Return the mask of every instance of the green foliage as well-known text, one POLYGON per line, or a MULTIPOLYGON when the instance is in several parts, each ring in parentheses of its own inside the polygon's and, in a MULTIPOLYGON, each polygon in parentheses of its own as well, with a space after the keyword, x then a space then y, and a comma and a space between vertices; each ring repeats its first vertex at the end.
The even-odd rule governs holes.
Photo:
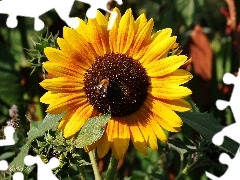
POLYGON ((28 133, 28 140, 26 144, 22 147, 20 152, 17 156, 11 163, 9 166, 9 170, 14 172, 17 171, 23 171, 24 167, 24 161, 23 161, 25 156, 28 155, 29 150, 31 147, 31 143, 37 138, 45 135, 45 131, 46 132, 50 130, 56 130, 57 127, 60 119, 62 118, 63 114, 54 115, 50 114, 47 114, 43 121, 35 122, 30 122, 30 129, 28 133))
POLYGON ((57 43, 57 39, 58 35, 57 33, 54 37, 52 34, 46 33, 45 37, 39 36, 37 36, 39 42, 33 41, 33 48, 31 49, 27 49, 28 54, 31 58, 29 61, 33 69, 31 73, 32 73, 35 71, 39 70, 39 68, 42 69, 42 70, 45 76, 46 72, 45 70, 42 66, 42 63, 46 61, 47 61, 47 59, 44 53, 44 48, 49 47, 57 48, 58 47, 57 43))
POLYGON ((56 130, 57 127, 59 123, 59 121, 63 116, 65 114, 47 114, 43 120, 44 121, 32 122, 30 124, 30 129, 28 133, 28 140, 31 141, 32 141, 38 137, 40 137, 44 135, 46 131, 51 130, 56 130))
POLYGON ((102 137, 103 134, 105 130, 104 125, 105 127, 105 125, 111 117, 110 113, 108 113, 98 117, 89 118, 81 129, 77 136, 75 141, 74 142, 74 146, 78 148, 82 148, 95 142, 102 137))
POLYGON ((178 13, 182 15, 182 17, 184 20, 185 26, 189 27, 192 24, 194 16, 196 1, 194 3, 194 0, 178 0, 174 3, 176 4, 176 9, 178 13))
MULTIPOLYGON (((219 147, 212 144, 212 136, 234 121, 231 110, 220 111, 215 108, 216 99, 224 99, 228 100, 231 94, 231 87, 222 86, 222 77, 225 72, 234 73, 239 66, 239 50, 234 45, 240 39, 234 39, 234 34, 226 34, 226 17, 219 12, 222 7, 228 8, 225 0, 210 0, 126 0, 120 8, 121 12, 131 7, 135 18, 144 11, 148 19, 153 18, 154 22, 153 33, 163 28, 169 27, 173 29, 173 34, 178 37, 178 42, 184 54, 188 54, 188 45, 195 24, 200 24, 211 45, 213 53, 213 68, 212 77, 209 81, 211 90, 209 104, 205 104, 202 93, 205 89, 198 88, 192 95, 199 97, 200 101, 187 99, 192 105, 192 112, 179 113, 184 123, 182 132, 171 134, 168 144, 159 144, 159 149, 155 151, 149 150, 149 155, 145 156, 135 151, 131 143, 126 156, 119 170, 118 179, 163 179, 201 179, 207 178, 203 175, 205 170, 213 172, 217 175, 223 174, 227 168, 218 163, 218 156, 225 151, 233 157, 239 145, 227 137, 225 137, 223 145, 219 147)), ((33 31, 33 22, 19 17, 19 27, 11 30, 4 25, 5 18, 0 14, 0 125, 5 126, 8 118, 9 109, 14 103, 20 108, 20 126, 16 131, 15 135, 17 142, 14 146, 0 147, 0 160, 5 159, 11 164, 7 173, 0 172, 0 179, 11 179, 12 172, 22 171, 27 179, 36 179, 36 168, 24 166, 23 160, 26 155, 32 153, 39 154, 46 163, 52 155, 58 157, 61 161, 61 166, 55 171, 60 179, 79 179, 83 172, 81 168, 89 164, 82 148, 98 140, 104 132, 104 127, 110 118, 110 114, 92 118, 88 120, 75 139, 66 139, 62 136, 62 132, 56 131, 59 122, 64 114, 56 115, 45 114, 46 106, 40 103, 39 99, 45 92, 39 85, 46 73, 41 64, 47 60, 44 51, 45 46, 58 48, 56 41, 57 37, 62 35, 63 23, 53 10, 42 16, 48 28, 40 32, 33 31), (45 117, 43 121, 28 121, 25 115, 30 119, 41 120, 45 117), (33 44, 30 50, 28 44, 33 44), (72 172, 67 173, 65 168, 72 172), (29 64, 26 63, 30 56, 29 64)), ((76 6, 70 15, 84 18, 88 5, 76 2, 76 6)), ((194 75, 193 80, 187 85, 200 87, 204 80, 194 75)), ((92 170, 86 166, 86 179, 93 179, 92 170)), ((99 161, 99 166, 105 171, 108 158, 99 161)), ((239 2, 235 0, 237 19, 239 23, 239 2)), ((175 54, 174 50, 169 55, 175 54)))
POLYGON ((55 170, 54 168, 54 173, 58 175, 63 175, 63 173, 59 171, 64 170, 64 168, 68 168, 68 171, 66 172, 68 176, 72 176, 71 175, 70 169, 73 169, 73 171, 78 169, 78 166, 91 165, 91 164, 85 161, 81 156, 82 152, 74 146, 73 145, 74 140, 73 138, 69 139, 65 139, 62 132, 57 131, 53 132, 47 132, 45 133, 43 138, 39 138, 32 144, 34 152, 38 155, 40 155, 41 159, 46 163, 53 157, 59 158, 60 164, 55 170))
MULTIPOLYGON (((200 134, 206 138, 207 140, 211 142, 213 136, 217 133, 221 131, 224 127, 221 125, 219 123, 213 116, 207 113, 201 113, 190 112, 186 113, 179 113, 179 114, 183 121, 195 130, 200 134)), ((226 138, 222 146, 219 146, 223 148, 234 155, 235 154, 237 150, 239 145, 235 142, 232 140, 228 138, 226 138)))
POLYGON ((21 104, 22 100, 23 88, 21 87, 20 80, 20 75, 15 66, 16 61, 15 61, 14 57, 4 45, 0 43, 0 124, 2 124, 8 114, 8 111, 10 107, 14 104, 18 105, 21 104))

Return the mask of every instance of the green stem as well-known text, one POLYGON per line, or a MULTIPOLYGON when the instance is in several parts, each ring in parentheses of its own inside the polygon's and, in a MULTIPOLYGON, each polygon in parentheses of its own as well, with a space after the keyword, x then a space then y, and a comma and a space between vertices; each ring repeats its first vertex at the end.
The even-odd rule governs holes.
POLYGON ((194 165, 196 168, 195 164, 197 164, 199 159, 192 163, 191 153, 188 158, 188 161, 185 167, 183 168, 185 169, 181 169, 179 173, 175 179, 176 180, 180 180, 191 171, 194 169, 194 165))
POLYGON ((80 166, 79 168, 80 170, 80 174, 81 180, 87 180, 84 166, 80 166))
POLYGON ((93 151, 90 151, 88 154, 93 168, 95 179, 96 180, 101 180, 101 178, 98 168, 97 164, 93 151))
POLYGON ((114 156, 113 154, 112 154, 108 168, 106 178, 105 180, 111 180, 115 179, 116 174, 117 170, 118 161, 114 156))
POLYGON ((184 154, 180 153, 180 172, 183 171, 184 159, 184 154))

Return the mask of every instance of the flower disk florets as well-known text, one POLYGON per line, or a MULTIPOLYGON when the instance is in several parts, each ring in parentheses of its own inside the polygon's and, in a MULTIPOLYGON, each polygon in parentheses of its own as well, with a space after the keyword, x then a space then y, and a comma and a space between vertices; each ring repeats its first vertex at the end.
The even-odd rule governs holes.
POLYGON ((98 57, 95 62, 86 72, 84 76, 84 89, 88 100, 91 105, 101 113, 107 113, 110 107, 112 117, 113 116, 123 116, 128 115, 134 112, 140 108, 144 101, 147 96, 147 88, 149 84, 148 77, 145 70, 142 66, 140 62, 135 60, 129 56, 122 54, 110 53, 100 57, 98 57))

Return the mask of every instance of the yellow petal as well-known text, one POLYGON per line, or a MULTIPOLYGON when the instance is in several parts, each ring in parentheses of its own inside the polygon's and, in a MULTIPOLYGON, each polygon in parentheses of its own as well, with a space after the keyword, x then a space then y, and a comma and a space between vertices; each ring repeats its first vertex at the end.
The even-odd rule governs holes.
POLYGON ((56 101, 57 100, 62 98, 66 96, 69 96, 73 93, 53 93, 50 91, 46 92, 40 99, 40 102, 47 104, 49 104, 56 101))
POLYGON ((130 127, 130 137, 132 141, 133 144, 138 151, 146 155, 147 155, 146 143, 142 134, 141 130, 139 129, 139 125, 137 120, 136 119, 131 117, 131 116, 128 117, 132 119, 130 120, 129 121, 129 125, 130 123, 129 129, 130 127))
POLYGON ((77 91, 82 93, 84 92, 83 88, 84 84, 83 79, 71 78, 62 77, 58 77, 58 78, 47 79, 43 80, 40 84, 41 86, 50 91, 57 91, 58 93, 62 93, 66 92, 67 93, 77 91))
POLYGON ((108 53, 109 53, 109 48, 107 32, 107 27, 106 27, 102 25, 106 25, 106 22, 104 22, 103 18, 106 18, 101 16, 104 16, 98 11, 97 16, 99 17, 96 19, 89 19, 88 24, 88 33, 89 39, 96 52, 98 56, 103 56, 108 53), (99 24, 100 23, 102 24, 99 24))
MULTIPOLYGON (((54 98, 57 96, 53 96, 53 100, 55 99, 55 102, 53 101, 51 101, 51 103, 47 109, 46 112, 56 114, 58 114, 66 111, 81 104, 86 102, 86 98, 85 97, 81 97, 81 93, 80 95, 77 93, 66 93, 66 94, 63 98, 61 95, 61 99, 56 99, 54 98)), ((40 102, 45 102, 44 99, 47 99, 49 97, 51 99, 52 94, 45 94, 44 96, 40 98, 40 102)))
POLYGON ((50 47, 46 47, 45 49, 44 47, 44 52, 47 57, 49 61, 53 62, 57 62, 64 63, 71 62, 71 59, 67 58, 61 50, 50 47))
MULTIPOLYGON (((148 139, 146 141, 148 145, 151 149, 156 150, 158 149, 157 138, 155 134, 150 125, 146 124, 148 125, 145 125, 145 129, 148 134, 148 139)), ((158 134, 161 134, 161 132, 158 132, 158 134)), ((159 138, 161 140, 163 139, 161 135, 161 139, 159 138)))
POLYGON ((77 99, 85 98, 85 94, 77 93, 56 93, 49 91, 47 92, 40 98, 40 102, 47 104, 54 103, 56 103, 57 100, 62 99, 67 100, 76 98, 77 99), (65 98, 67 99, 64 99, 65 98))
POLYGON ((92 106, 87 103, 81 106, 73 113, 71 118, 70 118, 68 122, 65 126, 64 131, 64 137, 69 137, 73 135, 80 130, 87 120, 89 118, 90 118, 94 110, 92 106))
POLYGON ((146 16, 144 13, 140 15, 136 20, 134 24, 135 35, 136 34, 138 34, 142 29, 143 28, 146 26, 147 22, 146 16))
POLYGON ((155 97, 156 98, 171 100, 180 99, 188 96, 192 94, 192 91, 186 87, 174 85, 168 84, 167 86, 166 84, 160 88, 152 87, 152 85, 151 84, 148 88, 148 93, 155 97))
POLYGON ((152 99, 154 98, 149 97, 145 102, 145 105, 155 114, 153 115, 159 118, 155 118, 162 127, 167 130, 172 132, 176 132, 175 131, 174 127, 179 127, 183 125, 181 118, 173 111, 167 107, 158 100, 152 99))
MULTIPOLYGON (((109 31, 109 41, 110 51, 115 53, 118 52, 116 38, 118 34, 118 30, 119 24, 121 18, 121 14, 118 8, 114 8, 113 11, 117 13, 117 17, 112 28, 109 31)), ((112 15, 113 16, 111 13, 110 17, 110 19, 112 15)))
MULTIPOLYGON (((83 66, 80 62, 70 58, 63 54, 63 52, 57 49, 56 49, 49 47, 44 49, 44 53, 45 53, 49 61, 43 63, 43 67, 50 73, 52 74, 56 74, 56 76, 79 76, 78 74, 83 74, 82 72, 84 68, 84 64, 83 66), (60 67, 58 68, 55 67, 60 67)), ((88 66, 87 68, 89 68, 88 66)))
POLYGON ((165 57, 176 41, 176 37, 168 37, 170 38, 166 38, 159 42, 158 43, 157 45, 151 48, 150 49, 151 43, 144 55, 140 60, 141 63, 145 66, 152 62, 156 61, 157 59, 161 59, 165 57))
POLYGON ((158 43, 159 42, 166 38, 170 37, 172 33, 172 29, 170 28, 167 28, 160 30, 153 34, 151 38, 152 40, 151 46, 149 47, 153 47, 157 45, 158 43))
POLYGON ((80 23, 79 27, 75 29, 85 40, 85 41, 90 42, 88 35, 87 24, 81 19, 79 19, 80 23))
MULTIPOLYGON (((101 27, 103 29, 107 29, 108 23, 108 22, 105 16, 98 10, 97 9, 97 14, 96 18, 97 22, 101 27)), ((106 30, 105 32, 107 32, 106 30)))
POLYGON ((86 71, 87 70, 83 70, 81 67, 77 66, 74 66, 72 63, 71 65, 66 62, 67 63, 56 62, 52 62, 48 61, 43 63, 43 67, 51 74, 55 75, 55 77, 68 77, 73 78, 71 77, 78 78, 83 78, 86 71))
POLYGON ((65 126, 71 117, 74 112, 75 112, 77 108, 73 108, 73 109, 68 110, 64 116, 63 117, 61 121, 58 126, 58 130, 63 130, 65 126))
POLYGON ((108 139, 108 141, 112 142, 113 140, 113 136, 115 128, 114 127, 114 120, 112 119, 110 119, 107 124, 106 132, 108 139))
POLYGON ((124 119, 119 118, 114 118, 114 126, 115 128, 113 136, 113 141, 111 145, 111 147, 113 151, 114 156, 118 159, 122 159, 124 156, 128 148, 129 144, 130 137, 130 133, 128 125, 125 122, 124 124, 124 119))
POLYGON ((90 56, 92 55, 85 52, 82 54, 81 54, 73 48, 71 46, 65 39, 59 38, 57 40, 59 47, 60 45, 61 50, 66 56, 68 58, 75 62, 75 63, 80 64, 80 66, 81 68, 86 70, 90 68, 95 58, 90 56))
POLYGON ((185 100, 184 99, 168 100, 162 99, 161 102, 167 107, 175 111, 182 112, 189 111, 191 109, 191 105, 185 100))
MULTIPOLYGON (((131 134, 130 138, 132 139, 132 142, 134 146, 137 150, 145 155, 147 155, 148 154, 145 143, 144 141, 136 141, 136 137, 133 136, 136 136, 131 133, 130 136, 131 134)), ((133 134, 135 132, 133 128, 132 127, 133 134)), ((136 131, 139 131, 139 129, 137 130, 136 128, 136 131)))
POLYGON ((104 157, 108 152, 110 148, 111 143, 112 142, 108 141, 108 137, 107 137, 106 133, 104 133, 98 144, 97 149, 97 153, 99 157, 100 158, 104 157))
POLYGON ((66 45, 70 46, 68 48, 64 46, 59 44, 61 48, 61 49, 66 50, 71 49, 71 53, 75 52, 74 53, 78 54, 79 59, 75 59, 78 61, 80 61, 80 63, 85 63, 89 65, 91 65, 94 61, 96 57, 98 57, 93 46, 88 42, 75 30, 71 28, 65 27, 63 29, 63 36, 64 40, 69 44, 66 45))
POLYGON ((163 59, 155 61, 152 62, 145 66, 144 66, 147 72, 148 76, 153 77, 157 77, 166 75, 171 73, 178 69, 187 59, 187 56, 182 55, 178 56, 174 56, 176 55, 168 57, 167 57, 163 59))
POLYGON ((117 37, 116 41, 117 45, 117 47, 115 51, 116 52, 123 54, 127 54, 126 53, 129 49, 131 46, 133 40, 134 34, 134 18, 133 18, 131 9, 128 9, 122 17, 119 24, 117 37))
MULTIPOLYGON (((158 148, 157 141, 156 137, 151 128, 150 130, 146 122, 148 121, 145 118, 144 122, 141 123, 143 124, 139 123, 138 127, 139 125, 139 129, 140 129, 145 140, 147 146, 148 146, 154 150, 156 150, 158 148)), ((144 117, 145 116, 141 117, 144 118, 144 117)))
POLYGON ((143 13, 137 20, 135 24, 137 23, 136 27, 135 28, 135 32, 137 28, 137 31, 134 37, 132 46, 131 46, 129 54, 133 59, 137 60, 142 57, 145 52, 146 54, 146 51, 150 43, 151 39, 151 33, 153 26, 153 19, 150 19, 146 24, 145 20, 145 16, 143 13))
POLYGON ((152 117, 151 121, 149 123, 151 127, 151 128, 154 132, 158 139, 159 139, 163 142, 167 142, 168 138, 167 140, 167 137, 164 132, 160 125, 158 124, 154 117, 152 117))
POLYGON ((169 84, 180 85, 185 83, 189 81, 193 77, 192 74, 187 71, 180 69, 175 70, 177 71, 172 72, 172 73, 165 76, 159 77, 152 77, 150 78, 151 84, 152 86, 157 88, 162 87, 167 84, 169 84))
POLYGON ((146 130, 146 134, 148 134, 148 140, 146 140, 148 143, 149 147, 155 150, 158 149, 157 141, 157 138, 159 139, 164 142, 168 141, 167 140, 167 138, 165 134, 159 124, 155 124, 152 128, 153 123, 151 122, 155 120, 150 109, 144 104, 138 112, 137 111, 138 116, 143 118, 145 119, 141 122, 145 122, 144 126, 146 130), (156 139, 156 135, 157 137, 156 139))

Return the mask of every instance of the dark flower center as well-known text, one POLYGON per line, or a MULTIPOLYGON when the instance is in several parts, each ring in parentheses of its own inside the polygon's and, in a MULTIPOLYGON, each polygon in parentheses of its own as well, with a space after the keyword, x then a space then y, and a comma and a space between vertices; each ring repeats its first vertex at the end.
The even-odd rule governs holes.
POLYGON ((145 70, 140 63, 129 56, 122 54, 109 53, 101 57, 98 57, 95 62, 86 72, 84 76, 84 88, 87 98, 89 102, 95 109, 104 114, 110 109, 112 116, 123 116, 128 115, 134 112, 140 108, 147 96, 147 88, 149 84, 148 77, 145 70))

